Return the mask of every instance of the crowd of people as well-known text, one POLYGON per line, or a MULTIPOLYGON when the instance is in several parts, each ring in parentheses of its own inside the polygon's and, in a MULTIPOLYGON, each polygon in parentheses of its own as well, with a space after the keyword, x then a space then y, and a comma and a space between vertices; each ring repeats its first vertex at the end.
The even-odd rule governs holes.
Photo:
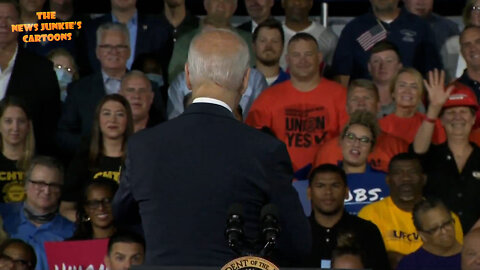
POLYGON ((238 256, 228 247, 224 234, 228 209, 234 202, 243 204, 246 239, 255 239, 261 226, 258 216, 266 203, 276 204, 281 231, 275 251, 267 257, 280 266, 384 270, 429 269, 480 270, 480 0, 467 0, 462 16, 464 27, 433 12, 433 0, 369 0, 372 10, 349 21, 339 35, 309 17, 314 0, 244 0, 249 19, 237 26, 231 23, 239 0, 203 0, 206 15, 200 18, 193 15, 183 0, 164 0, 162 14, 142 14, 136 9, 137 0, 111 0, 111 12, 97 16, 76 13, 73 0, 0 0, 0 269, 49 269, 44 242, 110 238, 104 264, 111 270, 124 269, 139 264, 197 266, 219 266, 238 256), (11 31, 11 25, 46 22, 35 14, 41 11, 56 11, 56 18, 47 22, 82 21, 82 28, 71 30, 71 40, 24 43, 22 37, 33 33, 11 31), (270 14, 274 5, 281 5, 285 16, 279 21, 270 14))

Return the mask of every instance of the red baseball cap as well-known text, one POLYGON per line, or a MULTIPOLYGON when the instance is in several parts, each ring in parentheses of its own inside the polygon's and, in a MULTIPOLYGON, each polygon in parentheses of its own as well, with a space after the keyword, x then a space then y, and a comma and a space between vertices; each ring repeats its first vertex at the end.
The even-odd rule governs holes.
POLYGON ((465 106, 472 107, 476 110, 480 109, 479 108, 477 98, 474 92, 467 86, 463 84, 456 82, 454 84, 453 82, 454 89, 451 93, 449 97, 443 106, 443 108, 446 108, 458 106, 465 106))

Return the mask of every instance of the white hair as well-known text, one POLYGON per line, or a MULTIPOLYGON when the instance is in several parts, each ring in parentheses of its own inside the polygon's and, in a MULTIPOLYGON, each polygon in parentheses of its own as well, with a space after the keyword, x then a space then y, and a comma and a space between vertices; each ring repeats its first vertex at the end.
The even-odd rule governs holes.
POLYGON ((102 37, 106 31, 118 31, 124 34, 126 39, 126 43, 130 49, 130 37, 128 29, 125 25, 120 23, 109 22, 103 24, 99 26, 96 32, 96 46, 98 47, 100 44, 102 37))
MULTIPOLYGON (((212 81, 226 89, 231 90, 237 90, 241 88, 245 73, 249 66, 250 57, 248 47, 245 41, 239 35, 232 31, 227 29, 215 29, 204 31, 196 36, 194 38, 190 44, 187 61, 189 69, 190 80, 193 86, 206 80, 212 81), (212 51, 199 50, 197 44, 198 40, 204 35, 211 35, 216 33, 220 35, 229 34, 237 40, 237 46, 223 50, 212 51)), ((207 41, 214 47, 217 40, 207 41)))

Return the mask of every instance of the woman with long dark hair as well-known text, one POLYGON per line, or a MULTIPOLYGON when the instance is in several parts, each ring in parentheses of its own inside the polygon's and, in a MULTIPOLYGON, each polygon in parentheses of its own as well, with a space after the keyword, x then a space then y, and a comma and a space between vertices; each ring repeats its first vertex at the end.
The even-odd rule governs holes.
POLYGON ((88 149, 84 149, 79 152, 71 163, 67 171, 60 212, 70 220, 75 221, 76 217, 75 203, 79 198, 79 191, 89 183, 100 177, 111 179, 118 183, 121 167, 124 161, 126 153, 126 145, 128 138, 133 132, 133 126, 132 113, 128 102, 123 96, 116 94, 104 96, 98 105, 95 114, 90 141, 88 149))

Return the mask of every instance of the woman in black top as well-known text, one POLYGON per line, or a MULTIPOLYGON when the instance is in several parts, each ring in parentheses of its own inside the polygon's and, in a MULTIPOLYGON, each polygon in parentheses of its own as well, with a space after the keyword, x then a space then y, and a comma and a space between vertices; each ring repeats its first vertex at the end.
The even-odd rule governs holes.
POLYGON ((0 186, 2 194, 0 198, 0 202, 20 202, 25 198, 24 187, 24 169, 26 169, 34 153, 35 143, 33 133, 33 127, 30 116, 24 103, 19 99, 15 97, 8 97, 0 102, 0 150, 0 186))
POLYGON ((76 218, 75 211, 75 205, 80 196, 79 191, 90 182, 100 177, 111 179, 118 183, 122 164, 124 160, 127 140, 129 136, 133 133, 133 123, 131 110, 128 102, 123 96, 116 94, 106 96, 102 99, 97 107, 93 124, 90 142, 88 150, 80 151, 71 163, 67 171, 60 209, 61 214, 74 222, 76 218))
POLYGON ((77 205, 77 213, 76 230, 71 240, 84 240, 91 239, 108 238, 116 231, 113 222, 113 216, 111 204, 114 195, 118 187, 117 183, 109 179, 102 178, 89 183, 85 189, 77 205))

